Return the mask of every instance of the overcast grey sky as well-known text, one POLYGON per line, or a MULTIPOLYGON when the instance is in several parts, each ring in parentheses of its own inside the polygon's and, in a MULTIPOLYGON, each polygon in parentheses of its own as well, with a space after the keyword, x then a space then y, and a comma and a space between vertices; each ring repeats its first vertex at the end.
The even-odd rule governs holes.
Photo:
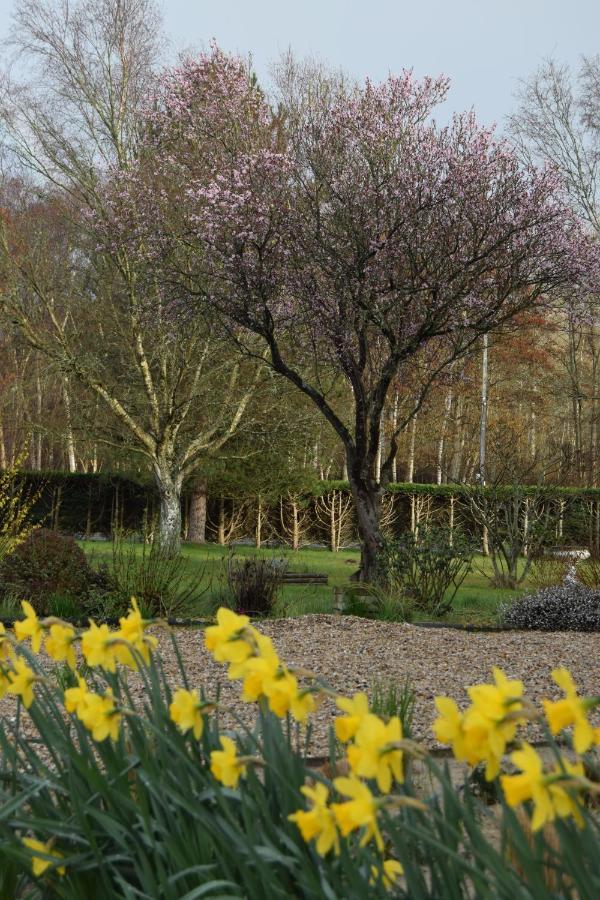
MULTIPOLYGON (((377 80, 404 67, 413 67, 417 75, 445 73, 452 78, 452 89, 447 105, 449 111, 475 107, 480 119, 487 124, 495 121, 500 125, 514 104, 512 98, 520 78, 527 77, 548 55, 576 66, 581 55, 600 53, 600 0, 162 0, 166 31, 175 50, 204 47, 213 36, 224 49, 253 55, 255 67, 262 80, 268 79, 269 64, 290 46, 299 56, 312 53, 362 79, 366 74, 377 80)), ((0 0, 0 36, 7 33, 13 0, 0 0)))

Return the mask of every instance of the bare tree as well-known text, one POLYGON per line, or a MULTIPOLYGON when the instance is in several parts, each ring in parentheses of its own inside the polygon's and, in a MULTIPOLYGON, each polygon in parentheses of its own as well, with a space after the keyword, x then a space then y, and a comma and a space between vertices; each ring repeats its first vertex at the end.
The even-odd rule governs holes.
MULTIPOLYGON (((34 172, 34 182, 4 220, 2 250, 6 279, 0 302, 6 316, 32 346, 56 363, 67 383, 75 379, 103 403, 117 425, 113 441, 120 448, 142 455, 152 468, 160 498, 160 541, 170 553, 178 548, 181 530, 181 493, 184 480, 194 474, 206 456, 220 451, 234 434, 255 391, 260 364, 242 365, 226 351, 224 340, 215 332, 214 323, 196 316, 174 321, 164 315, 169 300, 154 287, 150 273, 132 260, 125 247, 99 246, 89 230, 106 216, 101 189, 107 170, 125 170, 135 157, 140 107, 149 95, 160 50, 160 19, 152 0, 93 0, 89 2, 18 0, 11 41, 32 74, 31 84, 6 81, 2 117, 12 163, 34 172)), ((69 466, 74 466, 75 448, 70 439, 69 466)))

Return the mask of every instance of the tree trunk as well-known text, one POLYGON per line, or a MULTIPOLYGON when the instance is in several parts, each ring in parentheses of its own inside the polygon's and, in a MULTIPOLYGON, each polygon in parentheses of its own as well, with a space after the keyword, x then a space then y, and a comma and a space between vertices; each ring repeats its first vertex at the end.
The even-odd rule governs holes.
POLYGON ((350 472, 350 481, 357 519, 359 536, 361 543, 361 559, 359 581, 374 582, 378 577, 378 558, 383 542, 380 525, 380 490, 377 484, 368 485, 364 480, 355 479, 350 472))
POLYGON ((415 457, 416 428, 417 424, 417 415, 415 414, 412 419, 411 423, 410 440, 408 459, 406 480, 408 483, 412 483, 414 479, 415 457))
POLYGON ((155 471, 156 484, 159 496, 159 512, 158 535, 160 549, 169 557, 175 556, 180 552, 182 519, 181 508, 181 477, 173 477, 172 473, 156 466, 155 471))
POLYGON ((218 514, 218 543, 221 547, 225 545, 225 510, 224 497, 220 495, 219 499, 218 514))
POLYGON ((63 382, 63 396, 66 420, 66 443, 67 455, 68 471, 72 473, 76 472, 76 460, 71 411, 71 406, 68 382, 66 378, 63 382))
POLYGON ((190 497, 188 539, 192 543, 202 544, 206 543, 207 500, 207 487, 205 482, 199 482, 194 484, 190 497))

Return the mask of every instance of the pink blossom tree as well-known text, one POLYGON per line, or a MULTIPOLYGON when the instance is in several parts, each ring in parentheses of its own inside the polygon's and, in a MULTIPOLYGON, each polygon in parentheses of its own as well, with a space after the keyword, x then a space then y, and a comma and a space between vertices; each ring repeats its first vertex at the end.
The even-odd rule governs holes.
POLYGON ((182 305, 203 303, 218 311, 237 345, 247 353, 257 354, 256 336, 268 347, 269 365, 312 400, 343 442, 362 546, 361 576, 373 579, 381 546, 380 491, 390 479, 399 436, 441 371, 469 350, 481 335, 502 325, 521 311, 585 280, 585 242, 562 197, 554 171, 522 168, 509 146, 478 125, 472 113, 455 117, 450 126, 440 128, 430 116, 449 88, 446 78, 415 80, 410 73, 350 90, 339 88, 326 104, 301 104, 293 117, 275 116, 243 62, 216 49, 165 74, 149 112, 138 167, 114 188, 116 225, 133 234, 182 305), (386 457, 376 467, 383 410, 390 388, 408 371, 417 354, 429 360, 428 375, 414 404, 388 441, 386 457), (344 407, 332 400, 329 384, 341 376, 347 383, 351 402, 344 407))

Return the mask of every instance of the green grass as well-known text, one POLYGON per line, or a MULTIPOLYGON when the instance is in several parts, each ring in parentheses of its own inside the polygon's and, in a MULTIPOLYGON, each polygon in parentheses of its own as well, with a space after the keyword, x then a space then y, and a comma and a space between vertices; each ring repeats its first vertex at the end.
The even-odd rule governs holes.
MULTIPOLYGON (((311 613, 331 613, 333 588, 347 583, 350 576, 358 569, 359 553, 355 550, 345 550, 335 554, 323 549, 305 549, 295 552, 285 548, 256 551, 255 547, 240 546, 235 549, 236 556, 252 556, 257 553, 268 558, 287 558, 290 571, 328 574, 329 585, 287 585, 280 592, 277 614, 293 616, 311 613)), ((490 561, 482 557, 475 557, 473 570, 469 574, 456 595, 453 608, 443 619, 450 623, 490 625, 497 624, 496 612, 500 603, 509 601, 522 592, 498 589, 491 586, 486 574, 491 574, 490 561)), ((211 606, 211 599, 225 584, 225 566, 228 549, 215 545, 187 545, 183 546, 183 555, 187 562, 190 580, 197 581, 199 586, 207 589, 196 609, 190 610, 191 615, 203 616, 211 606)), ((94 564, 110 564, 112 555, 111 543, 85 542, 80 543, 94 564)), ((141 545, 136 547, 141 554, 141 545)))

